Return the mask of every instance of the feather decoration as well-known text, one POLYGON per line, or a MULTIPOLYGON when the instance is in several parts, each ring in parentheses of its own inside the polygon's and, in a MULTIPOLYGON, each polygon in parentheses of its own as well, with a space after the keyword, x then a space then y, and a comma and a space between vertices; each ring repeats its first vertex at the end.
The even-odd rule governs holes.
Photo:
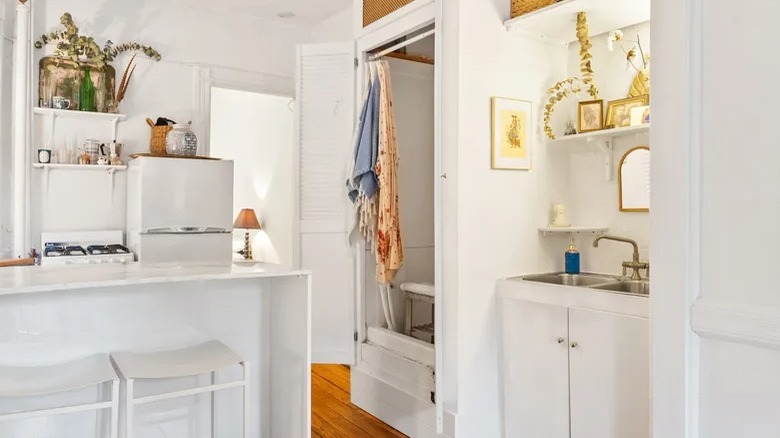
POLYGON ((127 66, 124 73, 114 97, 115 97, 115 101, 118 105, 126 96, 127 90, 134 71, 136 66, 134 63, 137 54, 134 54, 127 66))

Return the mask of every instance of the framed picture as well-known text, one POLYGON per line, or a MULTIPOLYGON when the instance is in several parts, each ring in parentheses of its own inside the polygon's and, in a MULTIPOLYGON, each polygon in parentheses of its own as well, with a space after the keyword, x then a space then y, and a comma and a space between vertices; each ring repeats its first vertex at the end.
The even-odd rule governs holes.
POLYGON ((649 95, 642 95, 644 96, 632 97, 609 102, 607 111, 606 126, 611 128, 616 127, 624 127, 631 126, 631 109, 638 107, 649 105, 649 95))
POLYGON ((604 125, 603 120, 603 100, 593 100, 591 101, 587 101, 579 102, 578 111, 578 131, 581 133, 589 132, 603 129, 604 125))
POLYGON ((492 154, 491 167, 495 169, 518 170, 531 170, 532 140, 532 102, 521 100, 493 97, 492 102, 492 154))

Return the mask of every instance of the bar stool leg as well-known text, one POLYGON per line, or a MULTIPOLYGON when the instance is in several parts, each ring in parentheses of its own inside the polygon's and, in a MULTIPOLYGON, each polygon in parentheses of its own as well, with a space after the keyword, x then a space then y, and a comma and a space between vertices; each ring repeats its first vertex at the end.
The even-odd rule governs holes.
POLYGON ((250 405, 250 386, 249 388, 250 380, 250 365, 247 361, 242 363, 243 369, 243 376, 244 380, 243 393, 243 405, 244 409, 243 416, 243 438, 249 438, 249 433, 250 417, 249 413, 250 405))
POLYGON ((119 405, 119 391, 120 383, 118 379, 114 379, 112 383, 111 399, 112 403, 111 410, 111 415, 110 438, 118 438, 119 405))
POLYGON ((126 384, 126 434, 125 438, 132 438, 133 436, 134 405, 134 379, 127 379, 126 384))

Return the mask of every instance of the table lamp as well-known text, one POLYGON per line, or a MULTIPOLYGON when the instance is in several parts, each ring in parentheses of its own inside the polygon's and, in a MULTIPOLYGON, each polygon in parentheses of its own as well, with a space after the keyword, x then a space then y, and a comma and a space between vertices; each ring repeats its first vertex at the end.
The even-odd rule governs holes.
POLYGON ((250 230, 261 230, 262 228, 253 209, 242 209, 238 215, 233 225, 235 229, 246 229, 245 238, 245 243, 244 247, 241 251, 237 252, 242 255, 244 259, 249 261, 253 260, 252 249, 250 239, 250 230))

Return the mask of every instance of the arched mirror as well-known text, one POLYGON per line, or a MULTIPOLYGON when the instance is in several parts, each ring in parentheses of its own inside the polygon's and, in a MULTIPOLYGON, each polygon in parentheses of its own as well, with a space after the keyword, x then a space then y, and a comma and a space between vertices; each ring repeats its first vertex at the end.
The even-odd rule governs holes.
POLYGON ((648 146, 638 146, 627 151, 620 161, 618 173, 619 185, 619 209, 623 212, 649 212, 650 202, 650 150, 648 146))

